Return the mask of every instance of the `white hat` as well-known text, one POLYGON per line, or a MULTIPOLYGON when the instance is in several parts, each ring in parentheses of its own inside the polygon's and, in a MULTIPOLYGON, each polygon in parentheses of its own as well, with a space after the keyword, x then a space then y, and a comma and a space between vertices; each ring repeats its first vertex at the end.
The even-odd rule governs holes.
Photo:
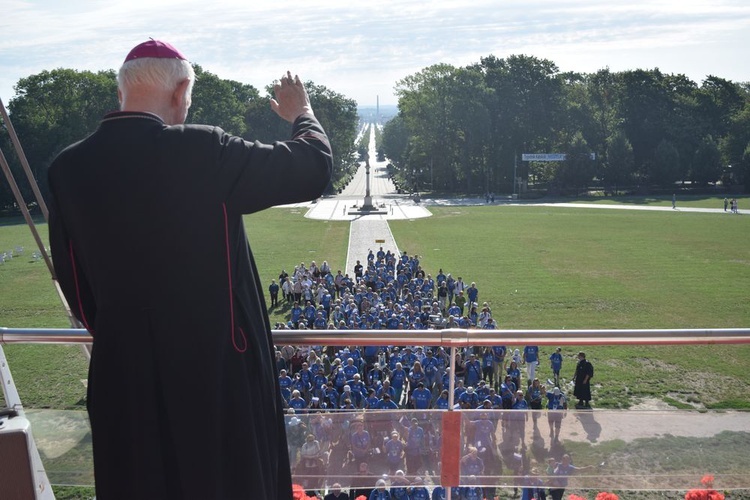
POLYGON ((554 395, 560 395, 561 393, 560 389, 558 387, 554 387, 553 392, 554 395))

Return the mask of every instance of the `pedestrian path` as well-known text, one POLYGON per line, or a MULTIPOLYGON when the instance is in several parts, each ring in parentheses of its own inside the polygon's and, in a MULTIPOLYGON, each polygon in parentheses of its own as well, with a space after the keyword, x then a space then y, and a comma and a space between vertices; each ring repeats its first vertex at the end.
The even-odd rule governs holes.
POLYGON ((371 249, 375 254, 382 247, 383 251, 390 251, 398 256, 400 253, 398 247, 392 234, 387 220, 377 219, 371 216, 368 216, 351 221, 349 242, 347 255, 346 268, 347 272, 351 275, 358 259, 366 266, 366 257, 371 249))
POLYGON ((362 204, 364 194, 358 198, 350 197, 346 198, 338 197, 320 200, 313 204, 304 204, 300 206, 308 209, 304 217, 321 220, 338 220, 359 221, 363 222, 411 219, 428 217, 432 215, 428 209, 405 198, 379 198, 373 195, 373 204, 378 208, 387 212, 383 214, 365 215, 349 214, 349 210, 355 205, 362 204))

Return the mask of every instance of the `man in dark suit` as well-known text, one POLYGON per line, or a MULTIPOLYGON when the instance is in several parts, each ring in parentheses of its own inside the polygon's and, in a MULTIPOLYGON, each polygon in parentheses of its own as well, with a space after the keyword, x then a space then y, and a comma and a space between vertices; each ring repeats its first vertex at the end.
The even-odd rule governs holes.
POLYGON ((51 200, 50 238, 57 277, 74 314, 94 336, 87 400, 92 431, 97 498, 169 498, 291 498, 291 480, 279 386, 273 365, 274 355, 263 290, 246 237, 242 216, 271 206, 319 198, 330 179, 331 153, 328 139, 314 115, 301 80, 288 73, 275 85, 271 108, 282 118, 293 123, 291 140, 267 145, 231 136, 215 126, 183 125, 190 106, 194 72, 185 57, 168 43, 151 40, 132 49, 117 75, 121 111, 105 116, 95 133, 61 152, 49 169, 51 200))

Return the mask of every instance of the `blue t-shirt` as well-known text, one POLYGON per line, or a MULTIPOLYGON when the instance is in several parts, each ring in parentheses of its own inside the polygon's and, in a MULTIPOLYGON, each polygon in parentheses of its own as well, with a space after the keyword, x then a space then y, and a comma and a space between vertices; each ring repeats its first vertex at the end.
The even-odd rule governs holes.
POLYGON ((550 355, 551 367, 553 371, 560 371, 562 364, 562 355, 559 353, 555 352, 550 355))
POLYGON ((505 357, 506 353, 506 347, 504 346, 493 346, 492 349, 493 353, 495 357, 495 361, 498 362, 502 361, 505 357))
POLYGON ((538 362, 538 354, 539 350, 538 346, 526 346, 524 349, 524 358, 527 363, 538 362))
POLYGON ((426 388, 418 388, 413 391, 412 396, 414 400, 415 409, 429 409, 431 398, 431 391, 426 388))

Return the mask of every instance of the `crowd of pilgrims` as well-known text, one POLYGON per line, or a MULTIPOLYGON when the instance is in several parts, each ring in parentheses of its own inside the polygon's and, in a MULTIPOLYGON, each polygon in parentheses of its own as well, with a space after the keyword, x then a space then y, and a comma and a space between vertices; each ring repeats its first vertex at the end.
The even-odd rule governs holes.
MULTIPOLYGON (((439 422, 434 427, 425 409, 447 410, 449 405, 450 362, 447 350, 437 346, 277 346, 276 363, 282 395, 292 417, 287 419, 290 457, 297 474, 315 476, 327 473, 330 485, 333 478, 329 464, 345 478, 365 474, 388 474, 388 489, 369 488, 366 493, 387 491, 391 498, 429 498, 412 492, 413 481, 420 482, 425 474, 435 477, 440 448, 439 422), (362 410, 407 410, 396 414, 362 410), (393 486, 400 481, 411 485, 393 486)), ((417 256, 397 255, 381 250, 369 253, 364 266, 358 260, 352 280, 347 273, 332 273, 327 263, 296 266, 292 275, 282 272, 279 278, 282 287, 270 287, 272 308, 278 303, 273 293, 282 290, 282 299, 292 304, 290 320, 275 327, 298 329, 412 329, 456 327, 498 328, 487 302, 478 307, 478 288, 440 270, 434 279, 422 270, 417 256)), ((545 385, 535 376, 542 354, 536 345, 508 351, 505 346, 458 349, 454 377, 454 408, 477 411, 464 435, 466 455, 461 459, 461 471, 465 476, 502 475, 503 466, 521 475, 529 475, 526 438, 526 422, 532 419, 535 433, 540 412, 490 412, 499 409, 510 410, 547 409, 551 450, 540 452, 544 460, 558 441, 563 414, 568 402, 559 387, 562 358, 559 347, 548 358, 550 377, 545 385)), ((453 498, 484 498, 468 492, 484 488, 469 488, 453 498)), ((308 484, 312 489, 322 484, 308 484)))
POLYGON ((489 306, 486 302, 480 310, 478 304, 479 291, 474 283, 467 285, 460 276, 456 278, 439 270, 434 279, 421 268, 418 256, 408 256, 405 251, 400 257, 381 248, 377 253, 370 251, 364 265, 358 260, 352 277, 340 270, 334 274, 326 260, 319 267, 313 260, 308 269, 303 262, 295 268, 290 276, 284 269, 279 276, 279 282, 273 281, 269 288, 271 308, 278 306, 278 294, 291 305, 290 319, 286 324, 280 323, 276 327, 299 329, 424 329, 431 326, 467 328, 471 327, 496 328, 489 306))

